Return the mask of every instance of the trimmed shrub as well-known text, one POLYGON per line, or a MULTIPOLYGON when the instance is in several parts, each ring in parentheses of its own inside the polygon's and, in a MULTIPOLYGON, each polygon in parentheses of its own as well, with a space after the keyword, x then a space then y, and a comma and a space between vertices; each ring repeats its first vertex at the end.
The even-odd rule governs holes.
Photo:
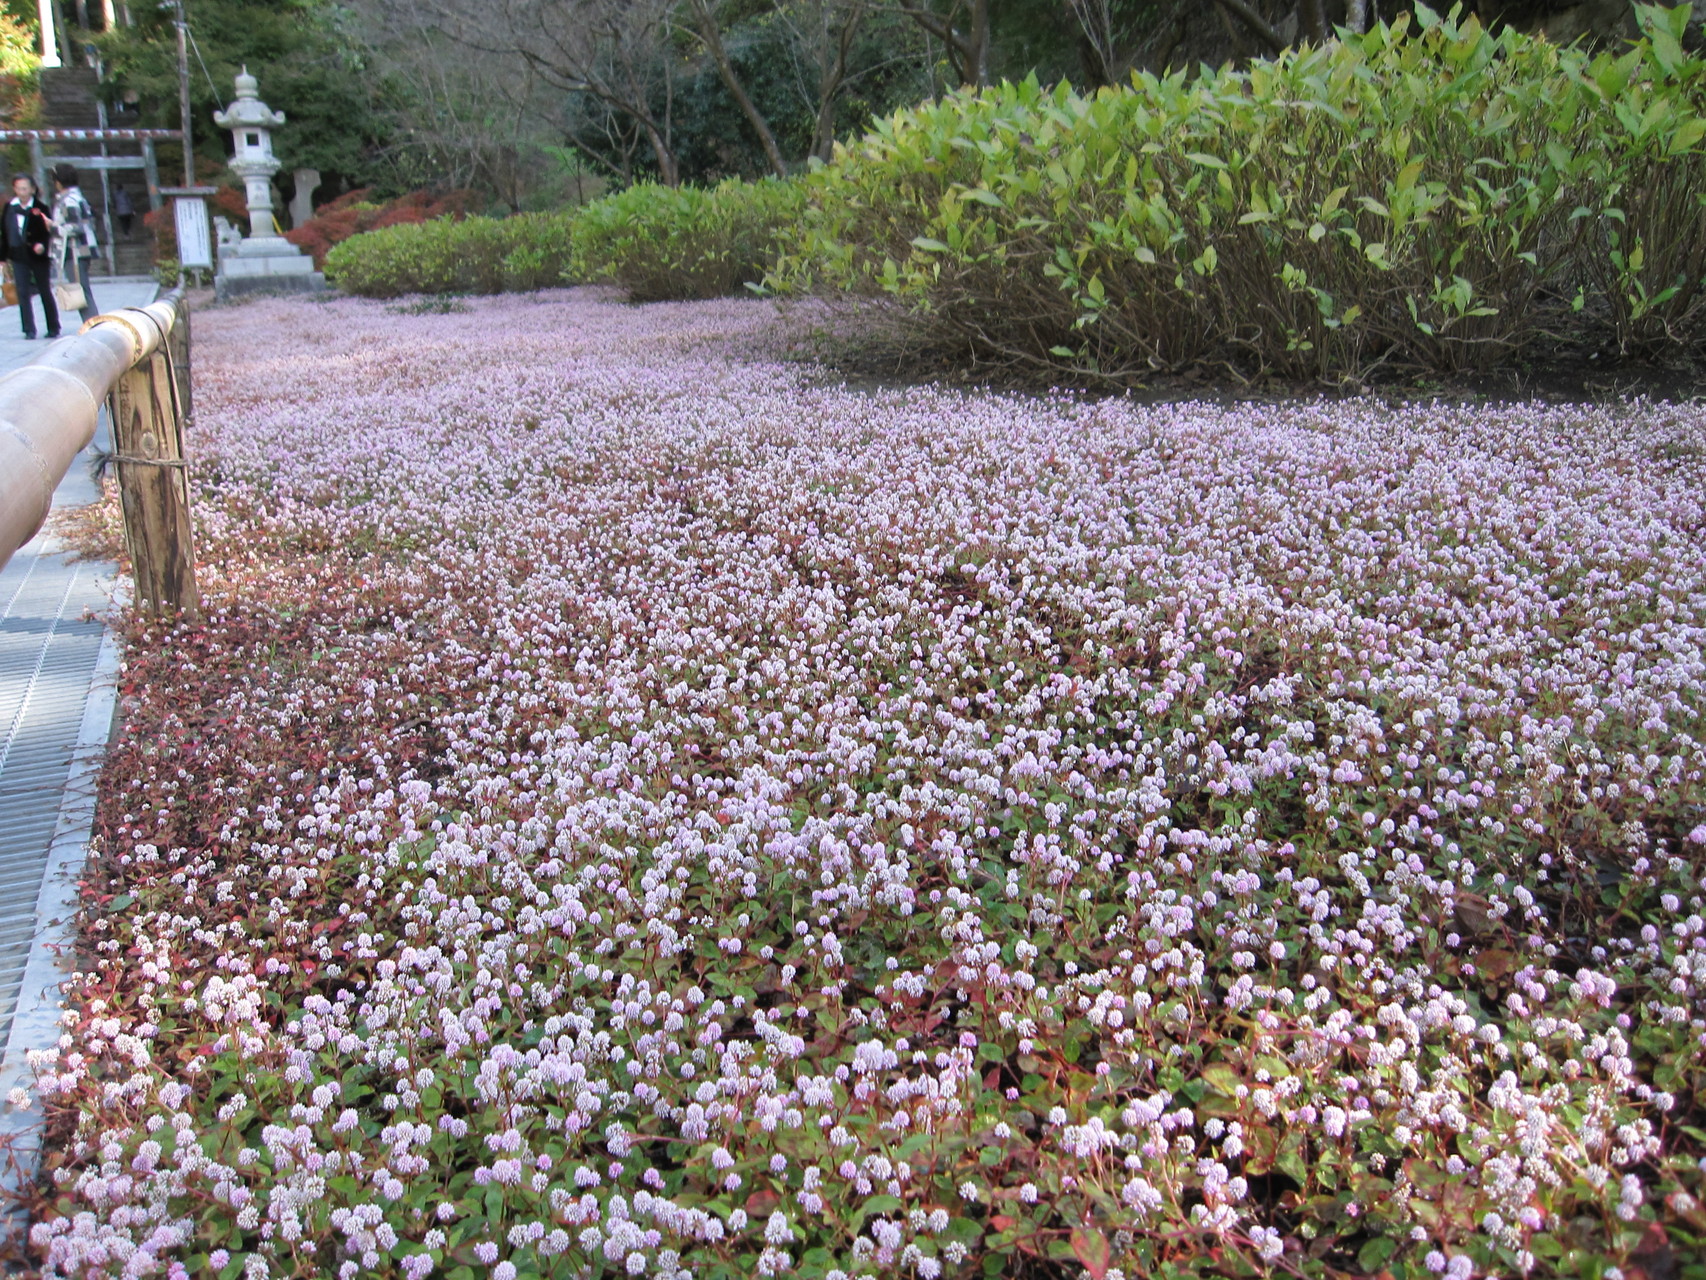
POLYGON ((477 218, 396 224, 357 235, 329 250, 325 265, 328 279, 347 292, 370 297, 386 298, 415 293, 464 293, 493 294, 511 290, 529 290, 560 284, 569 266, 573 219, 563 214, 526 214, 505 219, 477 218))
MULTIPOLYGON (((1706 58, 1684 52, 1683 42, 1691 7, 1638 9, 1644 37, 1623 55, 1602 54, 1575 72, 1594 119, 1587 134, 1594 148, 1576 160, 1603 184, 1581 292, 1606 306, 1620 350, 1651 353, 1706 338, 1706 151, 1706 58)), ((1573 141, 1566 135, 1553 145, 1569 148, 1573 141)))
POLYGON ((1597 56, 1424 10, 1340 42, 1194 78, 1136 76, 1131 87, 1087 96, 1030 82, 956 95, 895 115, 803 180, 808 209, 775 282, 898 298, 927 329, 986 356, 1120 376, 1214 360, 1301 376, 1339 376, 1385 360, 1446 370, 1488 366, 1513 356, 1559 319, 1577 325, 1608 321, 1623 344, 1691 338, 1701 327, 1701 97, 1702 63, 1681 54, 1681 13, 1643 12, 1646 36, 1626 54, 1597 56))
POLYGON ((575 277, 613 283, 625 289, 633 301, 702 299, 740 293, 749 285, 759 283, 774 261, 779 243, 789 234, 803 203, 798 184, 767 178, 757 182, 727 181, 711 189, 640 184, 584 207, 575 217, 575 277))
POLYGON ((530 291, 561 286, 570 278, 576 225, 573 215, 536 213, 517 215, 502 222, 510 235, 508 247, 501 262, 503 291, 530 291))

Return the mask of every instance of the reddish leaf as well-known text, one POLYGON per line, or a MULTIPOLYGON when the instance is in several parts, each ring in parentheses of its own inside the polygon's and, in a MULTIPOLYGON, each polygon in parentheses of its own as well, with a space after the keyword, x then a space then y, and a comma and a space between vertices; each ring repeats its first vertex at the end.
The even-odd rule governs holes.
POLYGON ((1109 1268, 1111 1253, 1109 1242, 1100 1231, 1087 1228, 1073 1229, 1070 1238, 1070 1243, 1073 1254, 1083 1265, 1094 1280, 1103 1280, 1109 1268))
POLYGON ((768 1217, 780 1203, 780 1196, 769 1188, 760 1188, 750 1194, 745 1204, 746 1211, 750 1217, 768 1217))
POLYGON ((1631 1280, 1673 1280, 1677 1273, 1677 1261, 1662 1223, 1654 1222, 1648 1226, 1630 1259, 1631 1266, 1625 1269, 1631 1280))
POLYGON ((1516 970, 1520 964, 1519 958, 1511 951, 1500 949, 1487 949, 1479 952, 1475 957, 1474 963, 1478 972, 1492 979, 1497 980, 1516 970))

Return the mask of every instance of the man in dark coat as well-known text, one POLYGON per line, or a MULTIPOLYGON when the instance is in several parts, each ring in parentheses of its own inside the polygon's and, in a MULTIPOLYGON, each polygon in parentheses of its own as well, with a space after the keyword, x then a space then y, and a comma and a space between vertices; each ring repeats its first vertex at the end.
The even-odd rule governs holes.
POLYGON ((114 194, 113 211, 120 225, 121 233, 127 240, 130 236, 134 213, 134 208, 127 189, 121 185, 116 188, 114 194))
POLYGON ((50 275, 50 245, 53 235, 52 210, 38 198, 35 182, 28 175, 17 175, 12 182, 13 198, 0 213, 0 230, 3 234, 5 255, 13 268, 24 338, 35 339, 36 335, 32 295, 40 295, 48 339, 60 335, 60 321, 52 291, 50 275))

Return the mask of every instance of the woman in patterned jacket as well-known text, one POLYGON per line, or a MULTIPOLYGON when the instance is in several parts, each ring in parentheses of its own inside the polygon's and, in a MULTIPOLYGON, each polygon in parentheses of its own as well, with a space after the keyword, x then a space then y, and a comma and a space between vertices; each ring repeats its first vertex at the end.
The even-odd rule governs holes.
POLYGON ((98 240, 94 213, 79 189, 77 171, 71 164, 60 163, 51 170, 56 190, 53 208, 55 235, 52 251, 62 281, 81 283, 86 303, 78 314, 86 322, 98 313, 89 280, 89 261, 95 252, 98 240))

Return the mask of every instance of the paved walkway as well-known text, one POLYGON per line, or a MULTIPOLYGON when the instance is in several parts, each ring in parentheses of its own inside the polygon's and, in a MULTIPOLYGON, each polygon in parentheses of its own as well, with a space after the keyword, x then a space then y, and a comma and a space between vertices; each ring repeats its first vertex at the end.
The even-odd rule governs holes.
MULTIPOLYGON (((0 569, 0 1045, 0 1105, 11 1089, 32 1079, 25 1060, 28 1050, 51 1047, 58 1037, 59 985, 68 972, 60 960, 77 903, 75 880, 84 862, 94 808, 96 774, 111 729, 118 648, 98 616, 110 604, 116 566, 102 562, 78 562, 44 531, 0 569)), ((43 354, 49 342, 22 340, 16 308, 0 309, 0 376, 43 354)), ((153 281, 133 278, 95 281, 96 300, 104 311, 147 304, 157 293, 153 281)), ((100 497, 84 452, 55 492, 54 508, 87 504, 100 497)), ((3 1107, 0 1134, 19 1134, 25 1147, 34 1146, 29 1131, 37 1114, 3 1107)), ((93 447, 107 447, 108 429, 104 413, 93 447)), ((68 336, 78 327, 74 315, 63 326, 68 336)))

